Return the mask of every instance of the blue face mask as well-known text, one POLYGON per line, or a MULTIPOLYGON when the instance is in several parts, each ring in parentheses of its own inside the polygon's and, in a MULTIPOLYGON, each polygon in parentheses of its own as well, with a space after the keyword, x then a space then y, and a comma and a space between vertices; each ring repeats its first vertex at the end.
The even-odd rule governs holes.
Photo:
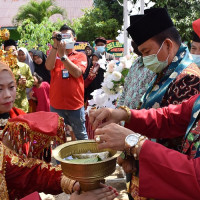
POLYGON ((191 53, 194 63, 196 63, 199 68, 200 66, 200 55, 192 54, 191 53))
POLYGON ((103 53, 105 52, 105 46, 96 46, 97 50, 96 51, 102 54, 103 53))

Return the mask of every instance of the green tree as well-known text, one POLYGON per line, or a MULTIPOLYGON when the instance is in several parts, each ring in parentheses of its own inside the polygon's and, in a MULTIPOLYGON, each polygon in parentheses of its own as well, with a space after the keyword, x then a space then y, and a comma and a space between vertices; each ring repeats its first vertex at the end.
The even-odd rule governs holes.
POLYGON ((118 34, 117 32, 118 30, 119 24, 117 20, 112 18, 108 18, 108 13, 105 13, 103 9, 102 11, 100 8, 95 8, 87 10, 89 9, 84 10, 85 12, 85 14, 80 18, 73 21, 73 27, 75 30, 79 41, 87 41, 91 42, 94 41, 95 38, 101 36, 105 37, 107 39, 115 39, 118 34))
POLYGON ((40 24, 36 24, 31 21, 30 19, 26 19, 22 24, 22 25, 18 27, 17 31, 18 31, 21 37, 21 38, 18 42, 18 46, 21 47, 26 47, 28 50, 34 48, 42 51, 45 53, 49 48, 48 44, 52 42, 51 38, 52 36, 52 32, 57 30, 57 32, 64 23, 71 25, 69 21, 63 21, 59 20, 55 23, 51 22, 46 16, 40 24))
POLYGON ((105 12, 109 20, 110 19, 115 19, 117 20, 119 25, 119 29, 121 29, 121 27, 123 24, 123 8, 119 3, 123 4, 123 0, 94 0, 94 5, 95 7, 100 9, 104 11, 104 14, 105 12))
POLYGON ((44 0, 40 2, 34 1, 36 0, 31 0, 29 3, 20 7, 18 13, 13 19, 13 23, 17 23, 17 24, 23 21, 24 20, 28 19, 32 22, 38 24, 40 24, 46 16, 48 18, 55 14, 60 14, 64 16, 65 16, 65 12, 64 9, 60 8, 61 7, 56 6, 54 0, 44 0))
MULTIPOLYGON (((169 13, 172 18, 174 23, 178 30, 181 36, 183 41, 189 41, 191 40, 192 28, 192 22, 197 19, 200 18, 200 0, 169 0, 149 0, 149 2, 153 2, 155 3, 154 7, 163 7, 167 8, 169 13)), ((123 7, 119 5, 119 3, 117 2, 123 3, 123 1, 121 0, 94 0, 94 6, 101 9, 105 14, 110 13, 108 15, 108 19, 109 19, 113 18, 117 20, 119 25, 118 29, 121 29, 121 25, 123 24, 123 7)), ((138 1, 136 0, 128 0, 130 1, 134 4, 138 1)))
POLYGON ((183 0, 179 1, 169 0, 152 0, 152 2, 155 2, 155 6, 153 7, 163 7, 167 8, 168 11, 173 20, 173 21, 179 32, 181 36, 183 41, 187 41, 189 42, 192 38, 192 30, 193 32, 192 26, 192 22, 197 19, 200 18, 200 11, 199 13, 200 7, 200 0, 183 0))

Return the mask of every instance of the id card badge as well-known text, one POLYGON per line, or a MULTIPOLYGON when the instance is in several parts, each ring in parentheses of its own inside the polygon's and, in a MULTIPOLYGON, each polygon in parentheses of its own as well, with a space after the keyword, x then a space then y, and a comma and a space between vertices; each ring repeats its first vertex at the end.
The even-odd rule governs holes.
POLYGON ((68 70, 64 69, 62 71, 62 78, 65 79, 69 78, 69 74, 68 70))

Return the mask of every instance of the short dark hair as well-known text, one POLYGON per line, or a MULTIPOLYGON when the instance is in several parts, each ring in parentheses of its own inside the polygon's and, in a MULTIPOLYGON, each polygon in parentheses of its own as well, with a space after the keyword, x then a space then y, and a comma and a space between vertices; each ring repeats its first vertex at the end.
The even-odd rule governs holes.
POLYGON ((138 49, 138 47, 136 43, 132 40, 131 43, 132 48, 133 47, 134 54, 135 52, 138 56, 142 56, 142 54, 138 49))
POLYGON ((73 36, 75 37, 76 36, 75 32, 72 28, 65 24, 62 26, 61 25, 60 32, 63 31, 67 30, 65 31, 70 30, 71 30, 73 36))
POLYGON ((99 37, 95 39, 95 44, 97 45, 98 42, 103 42, 105 45, 107 43, 106 39, 103 37, 99 37))
POLYGON ((41 84, 43 82, 43 78, 40 76, 35 72, 34 71, 33 77, 34 75, 37 79, 38 81, 38 84, 41 84))
POLYGON ((175 42, 176 44, 180 46, 182 41, 181 42, 181 38, 177 29, 173 26, 174 27, 171 27, 165 30, 151 38, 152 39, 160 45, 162 44, 164 40, 168 38, 175 42))
POLYGON ((4 43, 4 49, 9 46, 13 46, 17 47, 17 45, 15 41, 16 40, 10 39, 9 40, 5 40, 4 43))

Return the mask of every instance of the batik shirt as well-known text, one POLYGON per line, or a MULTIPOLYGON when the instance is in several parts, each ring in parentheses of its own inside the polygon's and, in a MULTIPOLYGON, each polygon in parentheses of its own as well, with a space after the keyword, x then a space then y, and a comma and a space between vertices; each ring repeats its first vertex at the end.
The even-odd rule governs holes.
POLYGON ((118 102, 117 106, 120 106, 125 105, 131 109, 138 108, 140 104, 142 96, 147 90, 150 82, 155 75, 154 73, 145 67, 144 67, 141 56, 132 64, 132 65, 127 76, 125 80, 124 88, 121 96, 118 102))
POLYGON ((24 63, 18 62, 16 66, 11 68, 16 80, 17 85, 16 96, 15 102, 13 106, 19 108, 28 113, 29 105, 26 93, 26 88, 29 88, 33 86, 33 84, 34 80, 32 76, 31 71, 28 65, 24 63), (26 78, 26 84, 23 86, 18 84, 18 82, 21 76, 26 78))

